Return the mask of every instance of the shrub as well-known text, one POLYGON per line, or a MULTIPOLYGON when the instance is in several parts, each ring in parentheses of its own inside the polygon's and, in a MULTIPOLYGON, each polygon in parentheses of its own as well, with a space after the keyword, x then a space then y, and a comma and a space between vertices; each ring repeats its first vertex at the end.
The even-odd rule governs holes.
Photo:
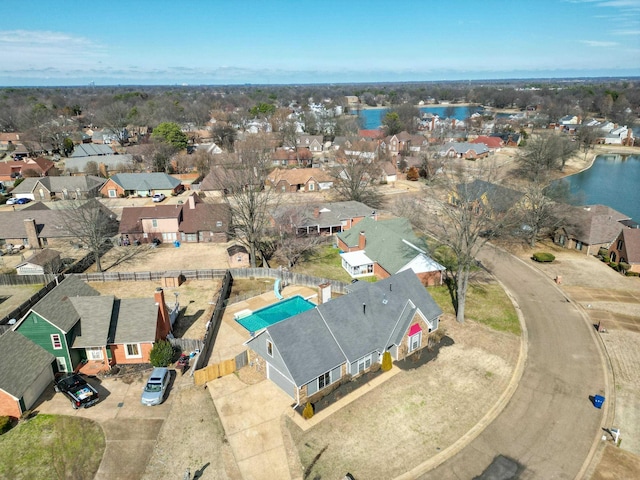
POLYGON ((303 418, 307 419, 307 420, 312 418, 314 414, 314 410, 312 404, 309 402, 307 402, 305 407, 302 413, 303 417, 303 418))
POLYGON ((554 261, 556 257, 552 254, 547 252, 538 252, 533 254, 533 260, 538 262, 545 263, 549 263, 554 261))
POLYGON ((598 251, 598 256, 604 257, 609 255, 608 249, 604 248, 605 247, 600 247, 598 251))
POLYGON ((618 271, 618 263, 614 262, 610 262, 612 261, 608 262, 609 266, 615 270, 618 271))
POLYGON ((381 367, 383 371, 387 371, 391 370, 393 366, 392 361, 391 355, 389 351, 385 351, 383 355, 382 362, 382 367, 381 367))
POLYGON ((0 435, 1 435, 7 432, 12 428, 14 423, 12 417, 8 416, 0 416, 0 435))
POLYGON ((625 272, 626 276, 635 277, 640 277, 640 272, 628 271, 625 272))
POLYGON ((631 267, 631 265, 625 262, 620 262, 619 265, 619 271, 624 272, 626 273, 631 267))
POLYGON ((172 363, 174 355, 174 350, 172 345, 167 340, 161 340, 155 343, 150 353, 150 363, 155 367, 166 367, 172 363))

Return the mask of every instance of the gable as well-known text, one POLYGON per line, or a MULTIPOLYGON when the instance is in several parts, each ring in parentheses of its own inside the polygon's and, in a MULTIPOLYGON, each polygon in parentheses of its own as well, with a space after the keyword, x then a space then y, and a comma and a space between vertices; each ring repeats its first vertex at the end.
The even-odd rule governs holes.
POLYGON ((19 400, 47 366, 53 362, 54 356, 43 349, 27 338, 11 330, 0 336, 0 389, 19 400))

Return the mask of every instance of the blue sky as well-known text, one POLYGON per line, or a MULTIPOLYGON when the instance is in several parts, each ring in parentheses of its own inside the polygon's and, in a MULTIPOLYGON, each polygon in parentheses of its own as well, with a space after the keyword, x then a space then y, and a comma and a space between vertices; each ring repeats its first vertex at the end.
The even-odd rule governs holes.
POLYGON ((318 2, 279 0, 118 0, 104 1, 0 0, 0 85, 26 86, 146 84, 154 85, 199 84, 327 83, 565 77, 570 76, 640 76, 640 0, 447 0, 343 1, 325 0, 318 2))

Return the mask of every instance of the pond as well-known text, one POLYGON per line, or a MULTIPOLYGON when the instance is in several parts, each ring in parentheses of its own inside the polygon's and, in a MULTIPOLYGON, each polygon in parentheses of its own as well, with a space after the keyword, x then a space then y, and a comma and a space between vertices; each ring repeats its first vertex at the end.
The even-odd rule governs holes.
POLYGON ((571 194, 584 196, 583 204, 603 204, 629 216, 640 223, 640 155, 625 155, 610 154, 598 156, 590 168, 561 180, 569 183, 571 194))
MULTIPOLYGON (((473 107, 448 105, 446 106, 440 106, 420 107, 419 109, 421 113, 425 113, 433 115, 437 115, 441 118, 446 118, 445 112, 449 109, 453 109, 453 118, 457 120, 463 120, 469 117, 472 112, 482 112, 482 107, 473 107)), ((370 108, 359 111, 363 129, 376 129, 381 126, 383 116, 385 115, 388 110, 387 108, 370 108)))

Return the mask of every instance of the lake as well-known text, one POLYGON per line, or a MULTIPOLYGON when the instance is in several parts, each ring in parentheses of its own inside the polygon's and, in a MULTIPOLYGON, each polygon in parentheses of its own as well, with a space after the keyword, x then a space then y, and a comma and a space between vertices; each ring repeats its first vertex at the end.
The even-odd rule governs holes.
MULTIPOLYGON (((362 122, 363 128, 368 130, 372 129, 376 129, 381 126, 382 118, 389 109, 385 108, 372 108, 368 109, 360 110, 360 117, 362 122)), ((426 113, 439 116, 441 118, 445 118, 445 111, 449 108, 453 108, 453 117, 457 120, 464 120, 470 116, 469 107, 465 106, 454 106, 440 106, 420 107, 419 109, 421 113, 426 113)), ((471 113, 483 111, 481 107, 471 107, 471 113)))
POLYGON ((635 221, 640 222, 640 155, 623 156, 610 154, 598 156, 591 168, 577 174, 567 177, 562 181, 569 181, 571 194, 583 194, 585 204, 603 204, 632 217, 635 221))

